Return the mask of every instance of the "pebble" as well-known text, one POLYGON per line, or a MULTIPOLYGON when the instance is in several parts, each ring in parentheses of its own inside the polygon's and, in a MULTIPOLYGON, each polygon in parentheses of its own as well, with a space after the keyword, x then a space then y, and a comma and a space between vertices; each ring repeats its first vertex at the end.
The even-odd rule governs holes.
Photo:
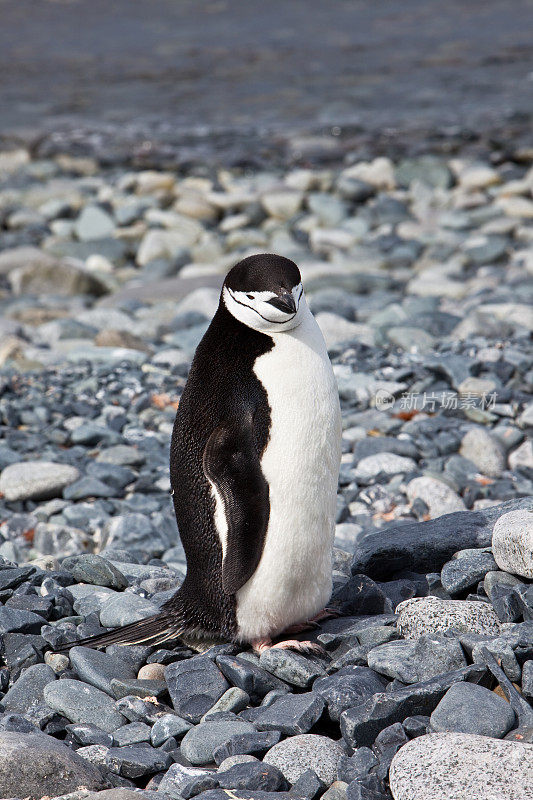
POLYGON ((388 476, 412 472, 416 470, 416 464, 413 459, 401 456, 391 453, 384 452, 368 456, 360 460, 355 469, 354 475, 356 480, 363 483, 369 483, 380 476, 388 476))
POLYGON ((282 771, 275 766, 264 761, 260 763, 254 760, 235 764, 219 772, 218 779, 219 786, 223 789, 274 792, 282 792, 289 788, 282 771))
POLYGON ((178 661, 167 666, 165 670, 165 679, 172 702, 173 707, 180 716, 192 723, 197 724, 201 719, 224 694, 230 687, 223 674, 208 656, 195 656, 194 658, 184 662, 178 661))
POLYGON ((420 499, 428 506, 430 518, 435 518, 450 513, 463 510, 466 508, 463 500, 451 488, 441 481, 430 477, 424 476, 412 479, 407 486, 407 496, 412 501, 420 499))
POLYGON ((444 696, 430 716, 432 730, 439 732, 447 731, 454 732, 476 734, 502 739, 515 723, 515 714, 507 701, 482 686, 468 683, 459 683, 452 686, 444 696))
POLYGON ((8 501, 27 500, 41 500, 60 496, 63 489, 77 480, 80 474, 79 470, 74 466, 45 461, 28 461, 21 463, 14 463, 5 467, 0 475, 0 491, 8 501))
POLYGON ((506 572, 532 579, 533 577, 533 513, 525 510, 511 512, 499 518, 494 527, 492 541, 492 548, 495 561, 500 568, 506 572))
POLYGON ((496 563, 491 553, 478 550, 464 551, 456 554, 457 557, 446 563, 443 567, 441 573, 441 582, 445 590, 453 595, 475 586, 483 579, 487 573, 496 569, 496 563))
POLYGON ((126 719, 116 710, 114 700, 107 694, 91 685, 70 678, 52 682, 44 687, 44 700, 52 708, 62 714, 73 723, 88 723, 96 725, 106 732, 110 733, 125 723, 126 719))
POLYGON ((76 672, 79 678, 85 682, 94 686, 109 695, 113 695, 112 682, 113 678, 135 678, 135 670, 128 664, 120 659, 101 651, 83 647, 73 647, 68 651, 72 667, 76 672))
POLYGON ((307 769, 311 768, 326 785, 330 785, 335 780, 340 761, 344 754, 342 747, 330 738, 313 734, 302 734, 293 736, 273 746, 264 757, 263 761, 278 768, 290 783, 294 784, 307 769))
POLYGON ((288 695, 280 697, 269 706, 260 710, 255 719, 255 724, 258 730, 275 730, 288 735, 296 735, 308 732, 320 717, 325 705, 324 700, 317 694, 313 692, 307 692, 297 695, 288 695))
POLYGON ((392 762, 390 772, 390 785, 394 800, 449 800, 452 796, 456 800, 496 800, 515 800, 533 795, 533 745, 497 740, 484 736, 459 733, 436 733, 414 739, 399 750, 392 762))
POLYGON ((309 687, 317 677, 325 675, 325 670, 321 665, 311 662, 309 659, 289 650, 277 649, 272 648, 264 651, 261 655, 259 661, 259 665, 276 676, 292 685, 304 688, 309 687))
POLYGON ((77 581, 120 590, 128 587, 128 582, 122 573, 106 559, 96 554, 85 554, 78 556, 74 556, 64 559, 61 566, 72 574, 73 578, 77 581))
POLYGON ((203 765, 213 762, 215 750, 233 736, 240 734, 252 733, 256 731, 253 725, 247 721, 235 718, 230 720, 216 721, 206 721, 190 729, 183 738, 180 749, 182 754, 192 765, 203 765))
POLYGON ((490 477, 499 477, 505 468, 506 462, 504 449, 498 439, 494 436, 480 427, 476 427, 467 432, 462 440, 460 450, 461 455, 474 463, 481 473, 490 477))
POLYGON ((386 682, 373 670, 362 666, 347 666, 338 670, 332 675, 317 679, 313 685, 313 690, 325 700, 329 715, 331 719, 337 721, 343 711, 370 697, 375 693, 383 691, 386 682))

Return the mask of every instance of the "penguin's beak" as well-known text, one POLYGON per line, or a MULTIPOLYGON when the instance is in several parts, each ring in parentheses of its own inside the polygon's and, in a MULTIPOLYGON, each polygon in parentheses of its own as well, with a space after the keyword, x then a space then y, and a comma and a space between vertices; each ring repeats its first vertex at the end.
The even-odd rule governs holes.
POLYGON ((267 301, 271 305, 275 308, 285 313, 292 314, 296 313, 297 310, 295 301, 291 293, 287 292, 283 292, 277 296, 267 301))

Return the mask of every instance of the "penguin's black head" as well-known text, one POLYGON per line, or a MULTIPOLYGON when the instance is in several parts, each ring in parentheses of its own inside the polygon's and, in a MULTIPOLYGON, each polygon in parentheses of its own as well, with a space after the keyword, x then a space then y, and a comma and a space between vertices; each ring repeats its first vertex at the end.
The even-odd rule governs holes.
POLYGON ((305 302, 299 269, 294 262, 284 257, 272 254, 260 254, 245 258, 231 269, 225 279, 222 291, 222 301, 233 316, 248 326, 256 330, 275 332, 289 330, 300 324, 302 315, 307 307, 305 302))

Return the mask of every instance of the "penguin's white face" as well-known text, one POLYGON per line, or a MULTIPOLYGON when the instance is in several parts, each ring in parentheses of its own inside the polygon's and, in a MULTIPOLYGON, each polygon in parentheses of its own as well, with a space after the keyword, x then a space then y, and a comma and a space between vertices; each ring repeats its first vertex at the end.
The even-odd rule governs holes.
POLYGON ((237 291, 226 286, 223 290, 223 300, 229 312, 242 323, 255 330, 272 333, 288 331, 293 329, 299 325, 307 307, 302 283, 298 283, 289 291, 283 291, 278 293, 271 291, 237 291))

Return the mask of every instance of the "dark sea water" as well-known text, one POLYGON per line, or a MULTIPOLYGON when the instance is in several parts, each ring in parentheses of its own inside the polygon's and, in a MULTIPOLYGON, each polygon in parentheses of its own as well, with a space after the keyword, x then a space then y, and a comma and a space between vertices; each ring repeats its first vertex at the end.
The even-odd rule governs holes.
POLYGON ((69 132, 69 138, 86 139, 90 130, 118 142, 153 140, 192 148, 245 149, 248 141, 258 153, 262 143, 299 132, 339 135, 354 134, 419 137, 434 129, 472 131, 483 134, 510 129, 512 135, 526 136, 533 104, 533 4, 527 0, 328 0, 26 0, 0 0, 0 133, 69 132))

